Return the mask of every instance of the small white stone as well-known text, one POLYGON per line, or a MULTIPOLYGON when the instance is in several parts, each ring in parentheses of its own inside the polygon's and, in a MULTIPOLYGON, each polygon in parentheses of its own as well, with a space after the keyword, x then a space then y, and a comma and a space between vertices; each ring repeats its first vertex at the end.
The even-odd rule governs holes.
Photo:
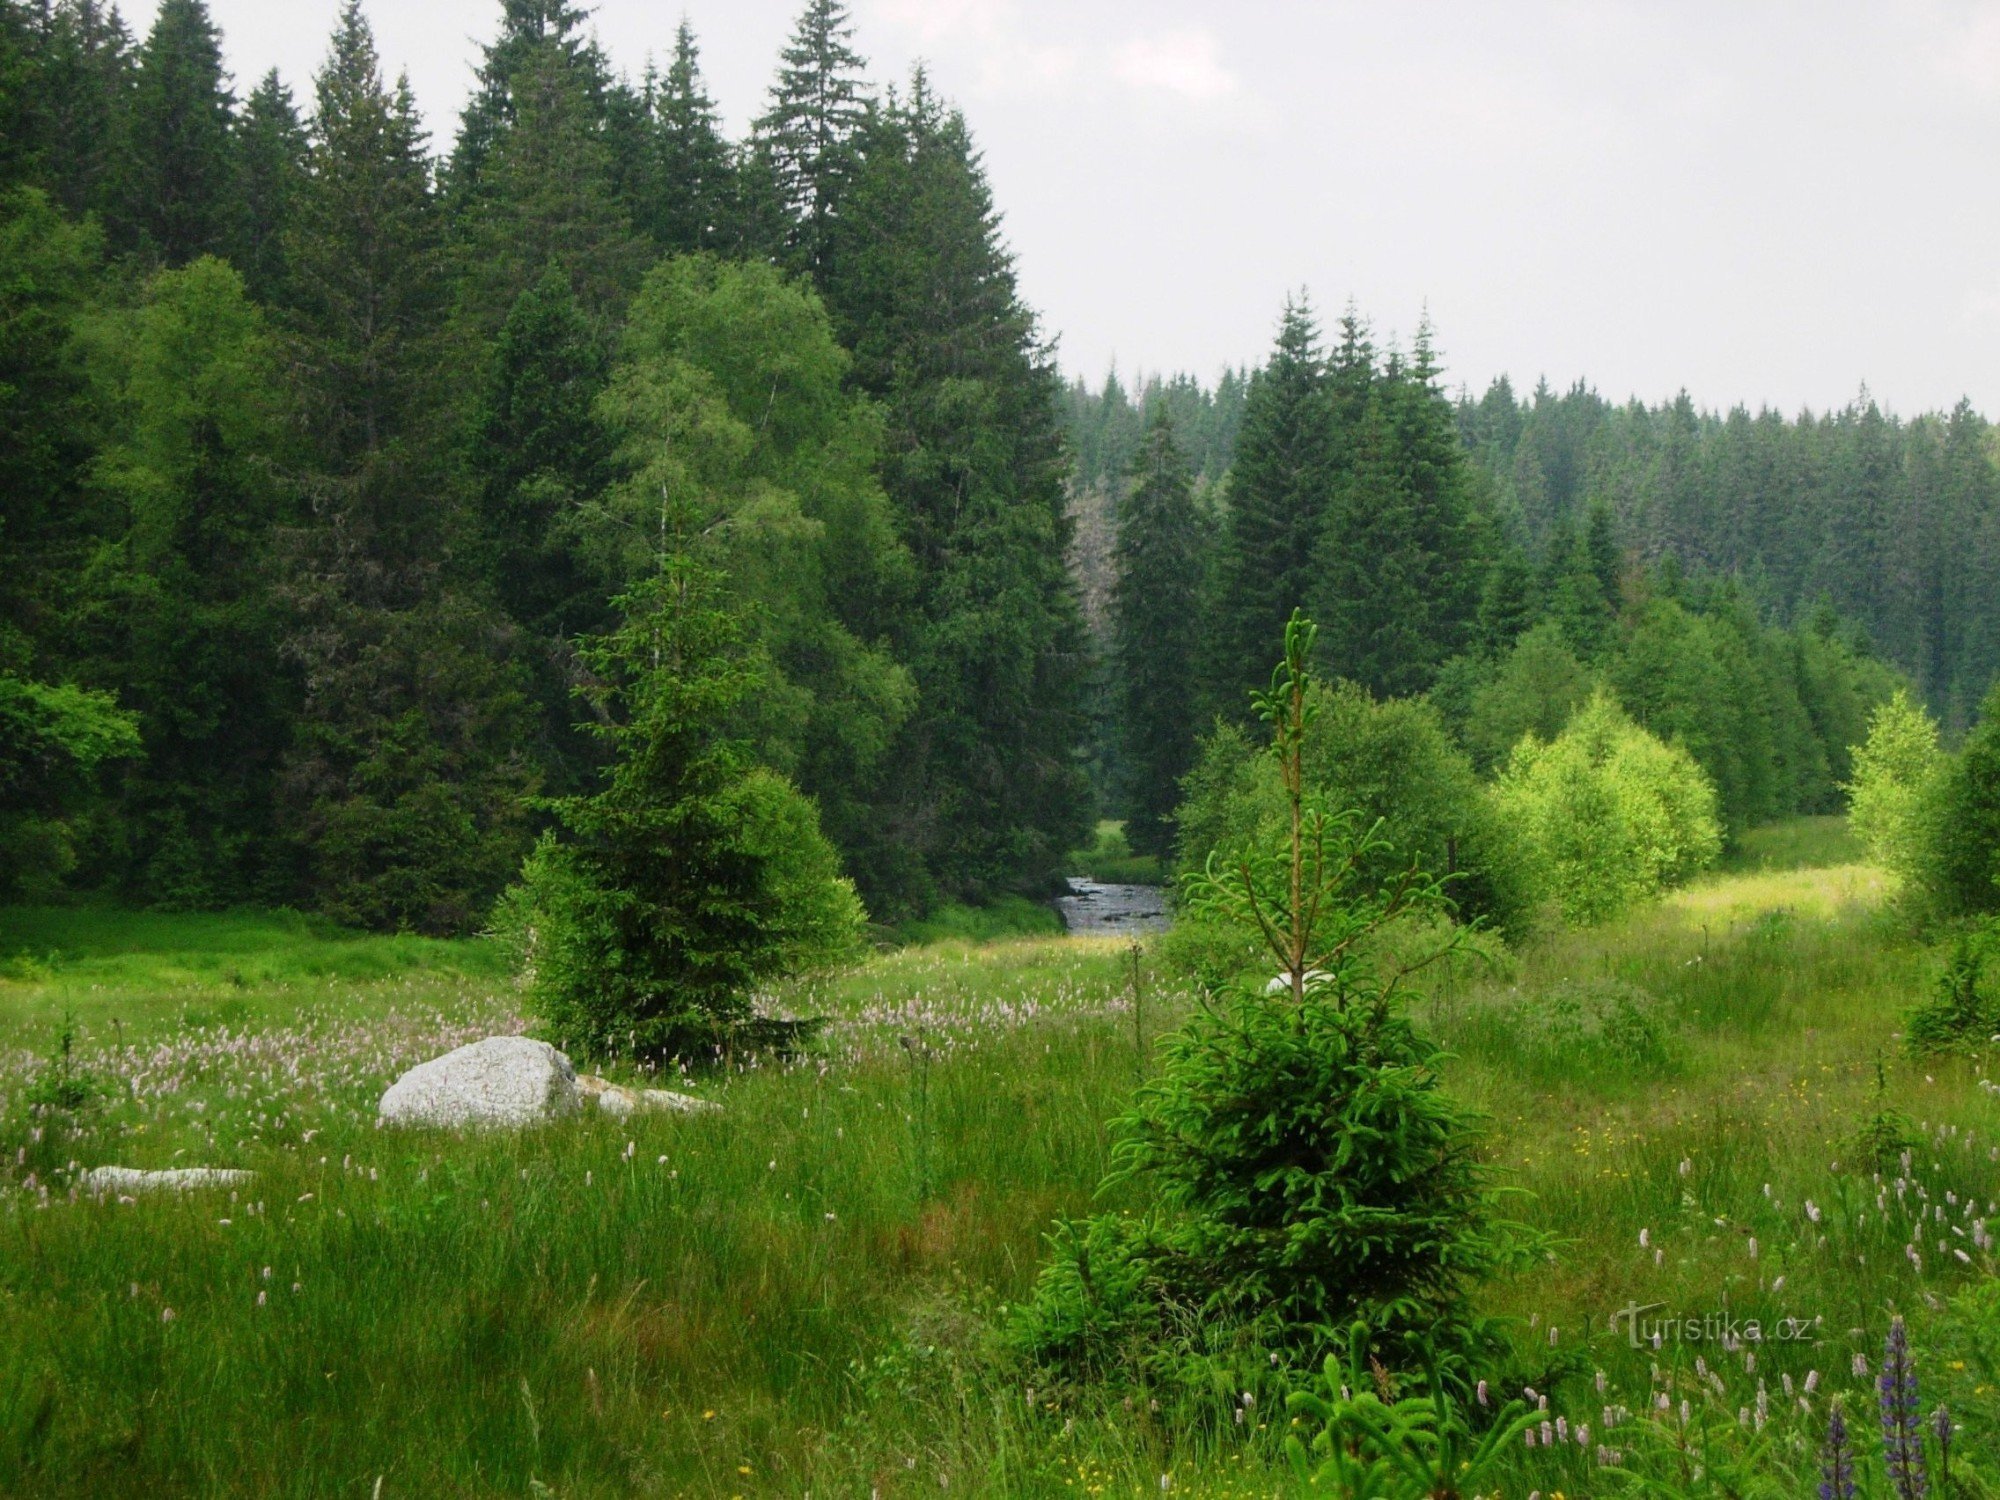
POLYGON ((134 1194, 157 1191, 184 1191, 202 1188, 229 1188, 254 1181, 256 1173, 247 1170, 208 1168, 188 1168, 151 1170, 103 1165, 84 1174, 80 1184, 83 1191, 98 1194, 134 1194))
POLYGON ((600 1076, 585 1074, 577 1078, 578 1091, 586 1098, 594 1099, 600 1112, 612 1118, 623 1120, 636 1113, 711 1113, 721 1111, 717 1103, 674 1091, 655 1089, 635 1089, 614 1084, 600 1076))

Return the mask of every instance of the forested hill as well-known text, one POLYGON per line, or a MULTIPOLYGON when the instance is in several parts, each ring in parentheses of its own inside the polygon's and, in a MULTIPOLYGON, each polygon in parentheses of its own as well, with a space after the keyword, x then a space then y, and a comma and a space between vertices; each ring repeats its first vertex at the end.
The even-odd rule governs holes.
POLYGON ((919 73, 896 89, 872 84, 839 0, 807 0, 749 137, 725 137, 687 25, 659 37, 665 69, 622 75, 569 0, 497 0, 474 94, 454 129, 422 120, 355 0, 342 4, 318 74, 298 92, 275 72, 238 92, 204 0, 164 0, 143 39, 98 0, 0 0, 0 890, 83 888, 166 905, 285 902, 380 927, 462 931, 480 923, 547 819, 546 800, 596 786, 609 758, 601 650, 650 578, 694 567, 729 579, 730 711, 698 731, 724 763, 772 767, 804 791, 879 918, 1006 889, 1046 890, 1085 828, 1081 626, 1066 570, 1061 385, 1014 275, 970 130, 919 73))
MULTIPOLYGON (((1688 577, 1729 576, 1768 618, 1798 622, 1824 604, 1863 627, 1876 650, 1904 670, 1950 725, 1966 725, 2000 670, 2000 478, 1993 429, 1967 406, 1905 420, 1886 413, 1865 394, 1843 410, 1823 414, 1701 410, 1686 394, 1663 406, 1611 403, 1581 382, 1560 395, 1544 384, 1524 399, 1503 376, 1478 398, 1462 392, 1456 401, 1457 428, 1466 453, 1484 477, 1494 519, 1539 564, 1586 527, 1593 505, 1608 509, 1615 544, 1647 562, 1672 557, 1688 577)), ((1114 376, 1097 389, 1072 381, 1065 406, 1078 472, 1076 509, 1081 543, 1106 516, 1152 410, 1166 410, 1196 471, 1213 482, 1229 469, 1248 381, 1232 371, 1210 387, 1185 376, 1147 380, 1128 393, 1114 376)), ((1087 598, 1103 593, 1089 573, 1108 545, 1080 557, 1087 598)))

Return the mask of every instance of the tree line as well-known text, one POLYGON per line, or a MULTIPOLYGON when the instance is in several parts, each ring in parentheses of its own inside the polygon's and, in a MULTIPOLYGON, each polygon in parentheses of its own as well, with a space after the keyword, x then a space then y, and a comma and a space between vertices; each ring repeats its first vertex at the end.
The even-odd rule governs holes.
MULTIPOLYGON (((1102 604, 1092 618, 1109 670, 1095 708, 1098 753, 1136 849, 1201 857, 1209 846, 1188 840, 1186 795, 1199 804, 1215 785, 1214 756, 1242 758, 1251 747, 1228 741, 1293 608, 1317 618, 1316 669, 1376 702, 1418 700, 1477 774, 1498 775, 1526 734, 1550 743, 1600 693, 1652 735, 1685 748, 1713 784, 1727 833, 1788 814, 1835 810, 1870 713, 1900 680, 1852 597, 1828 589, 1773 601, 1767 576, 1652 531, 1660 510, 1642 474, 1623 490, 1580 487, 1560 504, 1524 501, 1547 492, 1502 475, 1473 418, 1501 407, 1447 395, 1430 328, 1421 326, 1409 350, 1377 349, 1366 321, 1350 307, 1328 338, 1303 298, 1286 306, 1270 358, 1245 381, 1230 374, 1210 393, 1185 380, 1147 382, 1133 401, 1113 379, 1098 395, 1072 385, 1069 410, 1077 449, 1123 461, 1078 495, 1079 538, 1088 538, 1093 504, 1113 520, 1102 558, 1078 554, 1081 570, 1103 569, 1102 604), (1217 430, 1231 430, 1218 481, 1209 479, 1217 430)), ((1830 509, 1878 506, 1881 497, 1831 488, 1820 499, 1830 509)), ((1736 528, 1743 518, 1718 496, 1707 513, 1736 528)), ((1826 549, 1852 540, 1842 525, 1828 524, 1826 549)), ((1920 433, 1976 423, 1963 412, 1920 433)), ((1361 806, 1375 795, 1360 784, 1347 789, 1361 806)), ((1447 869, 1443 838, 1431 853, 1447 869)))
POLYGON ((348 0, 305 100, 273 72, 239 97, 204 0, 165 0, 143 40, 96 0, 0 0, 0 710, 0 815, 12 829, 0 878, 17 889, 69 883, 168 905, 294 903, 374 926, 454 932, 479 924, 542 827, 605 780, 625 712, 602 653, 634 626, 626 600, 663 567, 659 519, 704 496, 696 564, 727 580, 730 648, 761 686, 731 702, 730 742, 804 792, 876 917, 1050 883, 1089 811, 1080 740, 1087 650, 1067 569, 1061 380, 1016 282, 971 132, 919 72, 898 89, 872 87, 838 0, 809 0, 748 138, 725 137, 684 23, 663 69, 619 75, 567 0, 506 0, 448 152, 435 154, 407 82, 387 76, 359 0, 348 0))
POLYGON ((371 926, 457 931, 481 924, 539 836, 612 792, 629 730, 661 701, 633 662, 662 576, 723 580, 715 640, 746 672, 693 762, 762 767, 798 791, 877 919, 1053 883, 1095 811, 1122 812, 1140 849, 1167 853, 1204 733, 1236 727, 1295 607, 1319 620, 1315 669, 1375 701, 1422 703, 1477 774, 1495 775, 1529 730, 1548 741, 1599 692, 1701 763, 1727 829, 1837 802, 1848 751, 1899 665, 1950 718, 1984 686, 1991 473, 1983 423, 1967 410, 1899 425, 1870 406, 1799 422, 1607 405, 1589 393, 1450 397, 1427 325, 1407 349, 1380 349, 1355 309, 1325 331, 1304 299, 1287 306, 1267 361, 1219 380, 1065 385, 1016 283, 970 129, 918 71, 900 88, 872 87, 839 0, 809 0, 748 136, 726 138, 684 24, 665 68, 621 76, 565 0, 506 0, 448 151, 435 153, 406 82, 387 77, 359 3, 346 3, 305 101, 273 73, 239 98, 203 0, 166 0, 143 40, 93 0, 0 0, 0 807, 9 887, 85 887, 164 905, 297 904, 371 926))

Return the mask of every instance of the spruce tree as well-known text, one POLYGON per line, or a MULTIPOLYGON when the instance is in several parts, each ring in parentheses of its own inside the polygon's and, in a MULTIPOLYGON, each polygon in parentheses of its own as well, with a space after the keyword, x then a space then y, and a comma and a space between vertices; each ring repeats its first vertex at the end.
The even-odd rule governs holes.
POLYGON ((243 212, 238 266, 253 297, 266 304, 283 303, 288 292, 284 250, 291 205, 304 169, 307 137, 289 91, 273 68, 245 101, 235 140, 238 182, 243 212))
POLYGON ((899 830, 873 853, 863 886, 888 901, 921 905, 933 888, 968 897, 1003 889, 1046 890, 1083 831, 1088 802, 1078 754, 1085 736, 1083 627, 1067 566, 1066 460, 1057 421, 1058 376, 1020 297, 986 183, 963 118, 941 105, 919 73, 908 95, 874 121, 848 227, 827 283, 837 326, 855 353, 855 380, 884 404, 884 483, 916 568, 915 600, 896 633, 918 685, 918 707, 891 758, 880 826, 899 830))
POLYGON ((1609 647, 1614 616, 1599 571, 1594 567, 1588 540, 1572 527, 1564 527, 1551 536, 1541 567, 1540 587, 1546 615, 1558 624, 1571 650, 1583 661, 1597 661, 1609 647))
POLYGON ((1450 406, 1438 389, 1428 327, 1420 330, 1409 367, 1392 366, 1377 383, 1352 441, 1351 455, 1318 539, 1312 594, 1322 626, 1319 646, 1330 674, 1350 679, 1382 696, 1409 696, 1427 689, 1443 662, 1472 641, 1481 581, 1469 481, 1450 406))
POLYGON ((535 757, 553 791, 570 792, 594 762, 594 749, 575 724, 576 637, 611 627, 606 577, 582 557, 573 523, 580 507, 594 499, 608 478, 609 441, 593 409, 605 386, 609 365, 602 334, 577 304, 565 268, 552 262, 539 282, 520 295, 496 338, 491 367, 473 424, 472 467, 479 480, 483 572, 492 579, 499 603, 523 635, 522 655, 536 712, 535 757))
POLYGON ((851 46, 853 26, 842 0, 808 0, 785 50, 766 112, 755 122, 753 148, 768 175, 774 199, 789 219, 785 254, 794 267, 823 277, 828 270, 845 197, 861 167, 861 138, 873 108, 863 78, 864 62, 851 46))
POLYGON ((1327 363, 1327 400, 1331 430, 1329 453, 1332 466, 1344 469, 1352 460, 1357 433, 1364 420, 1378 376, 1376 353, 1368 325, 1351 300, 1339 321, 1340 337, 1327 363))
POLYGON ((451 226, 460 315, 465 332, 490 339, 521 294, 540 280, 551 261, 560 259, 587 314, 609 321, 635 288, 647 257, 623 196, 606 121, 607 83, 602 57, 575 36, 583 14, 556 0, 507 0, 502 36, 487 48, 479 92, 467 110, 450 177, 451 226))
POLYGON ((99 214, 112 249, 120 252, 134 248, 135 237, 127 215, 135 62, 132 40, 116 8, 91 0, 56 0, 41 23, 32 111, 34 120, 35 180, 71 217, 99 214))
POLYGON ((531 973, 530 1002, 563 1047, 589 1055, 706 1061, 732 1046, 784 1039, 796 1029, 754 1017, 753 986, 848 957, 858 948, 863 912, 819 829, 815 806, 781 778, 756 766, 739 728, 762 685, 728 601, 727 578, 700 558, 701 509, 685 494, 656 494, 656 569, 617 601, 624 618, 618 628, 585 644, 592 724, 615 754, 598 790, 555 803, 557 827, 530 856, 501 916, 531 973))
POLYGON ((1609 504, 1600 499, 1592 502, 1589 509, 1584 538, 1584 551, 1606 607, 1615 618, 1623 604, 1623 555, 1616 536, 1616 522, 1609 504))
POLYGON ((723 135, 719 115, 702 78, 692 25, 684 17, 676 33, 674 56, 654 98, 652 131, 657 167, 653 201, 644 223, 658 246, 667 253, 686 253, 717 248, 730 242, 736 190, 729 146, 723 135))
POLYGON ((481 400, 472 459, 485 484, 480 512, 494 551, 488 563, 502 603, 518 622, 552 639, 604 628, 600 590, 584 571, 563 528, 566 517, 603 487, 610 447, 592 409, 606 383, 609 364, 601 335, 579 307, 565 269, 553 261, 538 282, 518 297, 496 340, 492 370, 481 400))
POLYGON ((1129 488, 1119 507, 1112 608, 1114 678, 1126 836, 1134 851, 1164 857, 1173 851, 1173 813, 1181 798, 1180 782, 1193 764, 1199 720, 1191 708, 1201 643, 1200 595, 1204 577, 1206 540, 1185 460, 1164 407, 1158 407, 1132 465, 1129 488))
POLYGON ((456 932, 473 922, 520 857, 529 773, 520 752, 526 713, 504 623, 456 568, 468 528, 451 456, 442 336, 446 306, 442 250, 421 132, 406 80, 388 89, 357 0, 347 0, 318 81, 307 164, 286 246, 294 301, 288 351, 306 446, 304 486, 311 516, 292 543, 286 590, 293 621, 286 648, 309 685, 284 779, 286 824, 307 852, 306 886, 326 911, 366 925, 456 932))
POLYGON ((498 36, 483 47, 475 91, 465 108, 445 180, 453 197, 459 197, 476 190, 498 138, 516 121, 516 92, 522 72, 540 55, 552 51, 564 70, 583 81, 593 121, 601 118, 603 92, 609 83, 608 68, 596 45, 581 34, 589 13, 566 0, 501 0, 501 24, 498 36))
POLYGON ((1533 567, 1522 549, 1508 541, 1498 547, 1486 572, 1480 598, 1477 627, 1478 648, 1492 658, 1507 653, 1517 639, 1540 619, 1543 602, 1538 592, 1533 567))
POLYGON ((162 0, 153 27, 139 53, 132 111, 132 170, 127 178, 125 214, 147 251, 169 266, 179 266, 202 254, 231 254, 238 248, 241 216, 232 139, 233 103, 222 68, 220 35, 203 0, 162 0))
POLYGON ((1286 302, 1273 355, 1254 379, 1247 396, 1228 488, 1226 529, 1221 545, 1210 625, 1209 703, 1219 712, 1241 716, 1248 696, 1267 677, 1270 643, 1282 637, 1287 620, 1313 594, 1313 553, 1325 521, 1333 478, 1333 432, 1325 362, 1309 304, 1302 298, 1286 302))

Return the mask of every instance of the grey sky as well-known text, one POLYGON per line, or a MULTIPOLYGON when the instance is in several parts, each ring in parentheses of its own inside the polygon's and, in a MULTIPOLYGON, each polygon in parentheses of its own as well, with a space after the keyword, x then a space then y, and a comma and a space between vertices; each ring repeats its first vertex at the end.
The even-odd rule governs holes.
MULTIPOLYGON (((1905 0, 1897 4, 1309 3, 1305 0, 853 0, 860 47, 878 81, 900 78, 918 57, 967 113, 983 149, 1023 282, 1072 371, 1189 369, 1208 377, 1225 363, 1262 359, 1286 290, 1304 285, 1330 317, 1351 295, 1384 333, 1409 333, 1427 303, 1453 383, 1586 377, 1609 396, 1662 399, 1684 385, 1703 404, 1839 405, 1865 380, 1880 400, 1906 414, 1966 396, 2000 416, 2000 2, 1905 0)), ((407 68, 437 138, 448 143, 495 0, 374 0, 369 9, 390 69, 407 68)), ((687 0, 711 87, 735 131, 760 108, 797 0, 687 0)), ((337 0, 211 0, 240 88, 275 64, 305 102, 337 0)), ((633 73, 668 50, 681 5, 599 0, 594 26, 617 65, 633 73)), ((155 6, 140 0, 127 13, 142 33, 155 6)))

